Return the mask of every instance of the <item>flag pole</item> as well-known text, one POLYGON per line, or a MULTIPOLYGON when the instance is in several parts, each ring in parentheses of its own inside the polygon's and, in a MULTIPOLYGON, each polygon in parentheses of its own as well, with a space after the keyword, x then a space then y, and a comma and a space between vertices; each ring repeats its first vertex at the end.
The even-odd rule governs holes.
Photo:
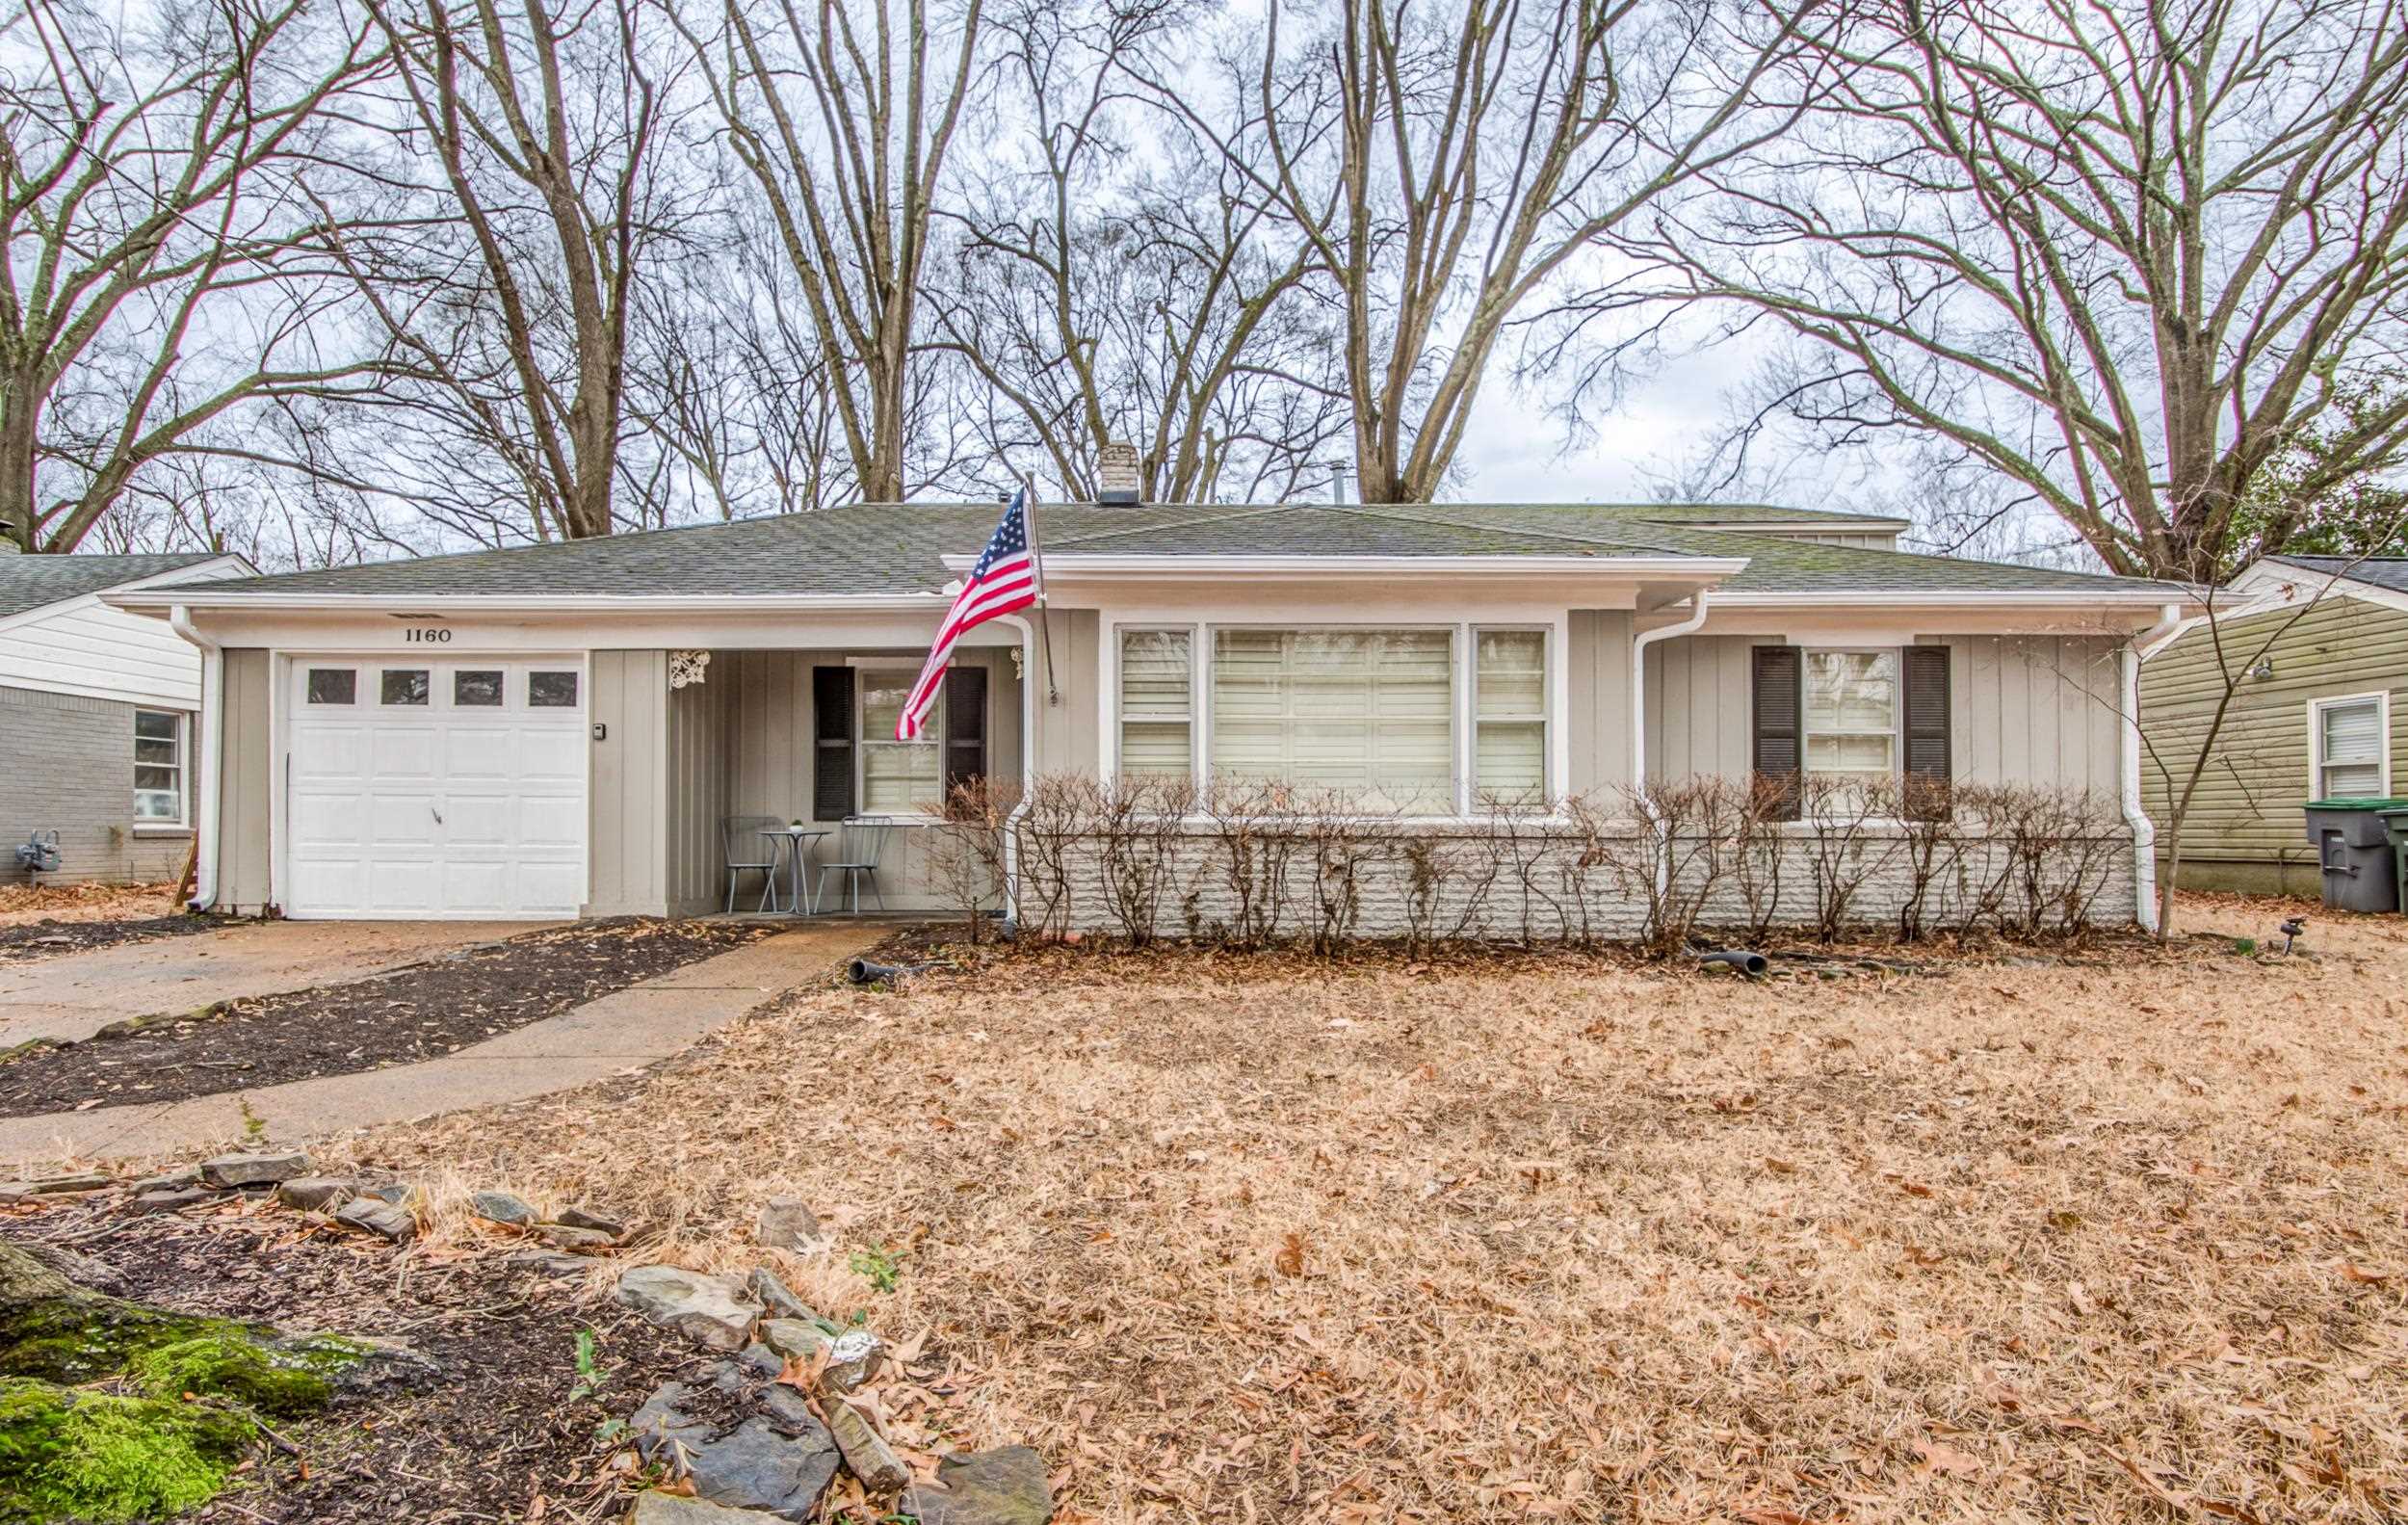
POLYGON ((1038 622, 1044 656, 1048 705, 1059 705, 1059 695, 1056 687, 1043 564, 1037 527, 1037 506, 1033 478, 1023 474, 1023 500, 1026 508, 1025 522, 1035 587, 1038 622))

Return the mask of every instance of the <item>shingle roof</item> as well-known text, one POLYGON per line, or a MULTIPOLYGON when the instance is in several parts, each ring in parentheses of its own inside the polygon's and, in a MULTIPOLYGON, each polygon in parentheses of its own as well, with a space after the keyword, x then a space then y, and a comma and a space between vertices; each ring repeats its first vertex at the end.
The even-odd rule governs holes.
POLYGON ((216 559, 215 553, 168 555, 0 555, 0 619, 78 596, 216 559))
POLYGON ((2278 563, 2331 576, 2336 575, 2390 591, 2408 593, 2408 558, 2355 558, 2298 555, 2284 555, 2270 558, 2278 563))
MULTIPOLYGON (((2002 590, 2081 592, 2140 586, 2125 579, 1849 547, 1667 521, 1685 514, 1720 524, 1771 513, 1719 506, 1466 504, 1392 506, 1309 505, 1044 506, 1037 523, 1045 554, 1469 556, 1556 555, 1744 557, 1750 565, 1727 586, 1740 591, 1895 592, 2002 590)), ((954 578, 942 558, 977 554, 1000 511, 988 503, 858 504, 812 513, 196 585, 195 592, 407 596, 864 594, 936 592, 954 578)), ((1862 516, 1787 509, 1780 523, 1862 516)))

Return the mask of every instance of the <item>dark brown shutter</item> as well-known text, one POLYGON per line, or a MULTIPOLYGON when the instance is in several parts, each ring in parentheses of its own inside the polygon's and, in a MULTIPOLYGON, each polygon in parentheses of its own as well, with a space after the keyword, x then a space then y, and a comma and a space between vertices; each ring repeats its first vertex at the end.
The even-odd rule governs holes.
POLYGON ((854 670, 844 666, 816 666, 811 670, 814 712, 814 820, 841 820, 855 813, 854 670))
POLYGON ((956 787, 984 776, 987 770, 987 713, 988 670, 982 667, 949 667, 943 681, 945 711, 944 759, 943 779, 948 802, 956 787))
POLYGON ((1950 737, 1950 669, 1949 648, 1936 645, 1918 645, 1904 649, 1904 750, 1903 782, 1908 809, 1917 815, 1945 813, 1952 768, 1950 737))
POLYGON ((1802 650, 1796 646, 1754 646, 1752 674, 1753 765, 1757 777, 1783 785, 1782 819, 1795 819, 1798 813, 1802 764, 1802 650))

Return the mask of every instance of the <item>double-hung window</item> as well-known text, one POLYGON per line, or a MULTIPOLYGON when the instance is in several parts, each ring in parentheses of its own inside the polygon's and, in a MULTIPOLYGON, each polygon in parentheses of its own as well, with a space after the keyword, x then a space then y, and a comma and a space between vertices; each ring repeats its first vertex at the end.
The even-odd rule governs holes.
POLYGON ((134 717, 134 820, 139 827, 181 827, 185 822, 184 754, 185 743, 185 717, 179 712, 137 710, 134 717))
POLYGON ((1193 697, 1192 639, 1188 630, 1128 630, 1121 634, 1119 659, 1119 770, 1133 776, 1187 777, 1191 772, 1193 697))
POLYGON ((1476 634, 1474 772, 1475 803, 1514 807, 1547 801, 1546 637, 1543 631, 1480 629, 1476 634))
POLYGON ((2317 799, 2386 796, 2390 793, 2388 695, 2379 693, 2311 701, 2312 786, 2317 799))
POLYGON ((1898 775, 1900 722, 1898 651, 1809 649, 1804 655, 1803 762, 1807 775, 1856 780, 1884 780, 1898 775))
POLYGON ((908 669, 862 669, 859 673, 859 796, 864 814, 938 813, 943 807, 943 740, 945 705, 932 706, 917 741, 896 741, 896 727, 916 680, 916 671, 908 669))

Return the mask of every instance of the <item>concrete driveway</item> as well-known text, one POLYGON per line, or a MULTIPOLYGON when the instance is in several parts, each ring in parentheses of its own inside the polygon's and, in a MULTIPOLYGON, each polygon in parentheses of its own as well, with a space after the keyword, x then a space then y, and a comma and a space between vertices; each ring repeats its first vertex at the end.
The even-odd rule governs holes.
POLYGON ((501 922, 265 922, 233 924, 222 931, 126 943, 0 969, 0 1050, 39 1036, 77 1040, 115 1021, 131 1016, 193 1010, 221 1000, 272 993, 355 979, 557 923, 501 922))

